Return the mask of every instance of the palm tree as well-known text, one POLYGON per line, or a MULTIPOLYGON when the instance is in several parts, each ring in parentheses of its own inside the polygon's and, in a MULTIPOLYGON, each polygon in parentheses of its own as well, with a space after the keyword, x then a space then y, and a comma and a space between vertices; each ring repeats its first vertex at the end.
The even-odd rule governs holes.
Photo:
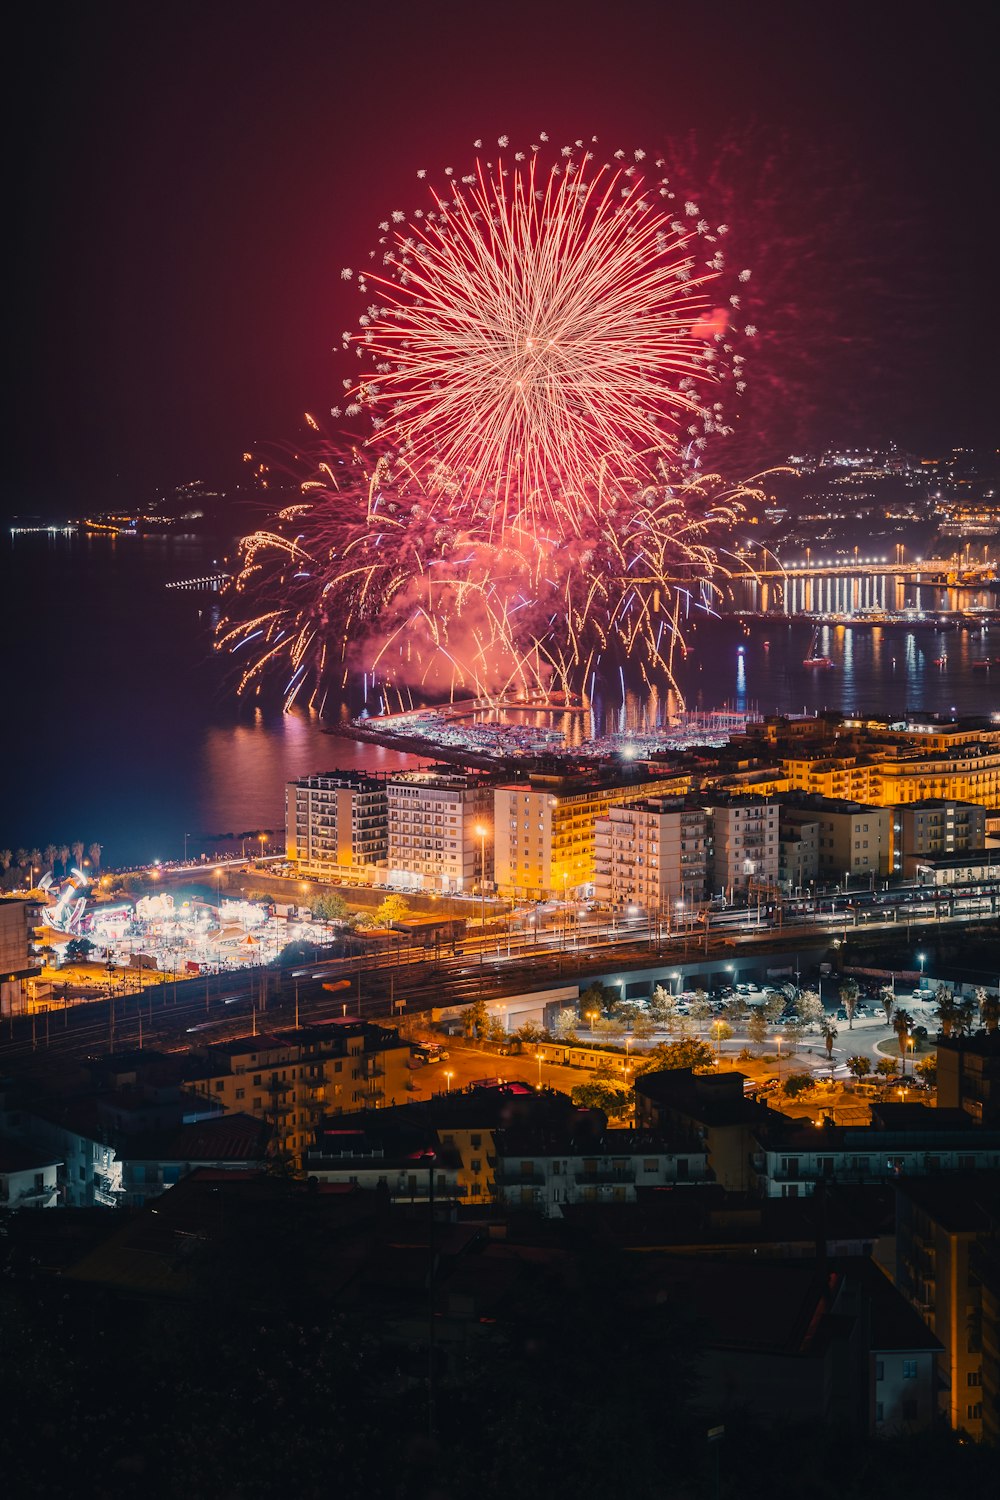
POLYGON ((905 1046, 913 1026, 912 1018, 905 1009, 900 1008, 896 1010, 892 1023, 893 1028, 896 1033, 900 1056, 904 1059, 903 1065, 905 1070, 905 1046))
POLYGON ((70 849, 68 845, 64 844, 59 847, 59 859, 63 866, 64 878, 68 871, 68 864, 70 853, 70 849))
POLYGON ((88 853, 94 867, 95 873, 99 873, 100 867, 101 855, 103 846, 99 842, 94 842, 89 847, 88 853))
POLYGON ((939 986, 936 997, 937 1001, 936 1013, 940 1026, 941 1033, 947 1037, 951 1034, 956 1022, 958 1011, 952 993, 943 986, 939 986))
POLYGON ((30 869, 29 872, 29 884, 33 889, 35 884, 35 872, 40 873, 42 865, 42 852, 37 848, 33 848, 29 854, 30 869))
POLYGON ((840 997, 848 1018, 849 1029, 853 1029, 853 1018, 858 1003, 859 987, 857 981, 851 977, 843 981, 839 989, 840 997))
POLYGON ((43 858, 45 864, 54 877, 54 868, 58 855, 57 847, 51 843, 45 847, 43 858))
POLYGON ((981 1021, 988 1033, 995 1033, 1000 1025, 1000 995, 995 995, 990 992, 986 992, 980 1004, 980 1015, 981 1021))
POLYGON ((956 1003, 954 1007, 955 1013, 952 1023, 952 1034, 960 1037, 971 1032, 974 1024, 974 1004, 970 999, 956 1003))
POLYGON ((6 876, 10 868, 13 856, 11 849, 0 850, 0 865, 2 865, 4 877, 6 876))
POLYGON ((832 1061, 832 1054, 834 1041, 838 1035, 838 1030, 834 1024, 828 1020, 824 1020, 821 1025, 821 1033, 828 1056, 828 1060, 832 1061))
POLYGON ((29 859, 28 852, 23 848, 18 848, 14 855, 14 863, 18 869, 24 869, 29 863, 29 859))
POLYGON ((70 846, 76 863, 78 869, 82 864, 85 846, 81 840, 77 840, 70 846))
POLYGON ((892 1012, 895 1005, 895 990, 890 986, 884 986, 880 989, 879 998, 884 1010, 887 1024, 891 1023, 892 1012))

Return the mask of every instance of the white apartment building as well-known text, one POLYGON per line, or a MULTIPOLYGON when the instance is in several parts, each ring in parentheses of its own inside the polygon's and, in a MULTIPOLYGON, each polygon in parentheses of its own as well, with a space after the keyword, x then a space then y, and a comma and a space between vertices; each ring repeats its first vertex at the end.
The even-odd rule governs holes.
POLYGON ((686 806, 682 800, 652 799, 626 806, 613 806, 595 822, 594 895, 600 903, 615 907, 636 903, 645 910, 669 917, 677 902, 701 901, 705 893, 708 853, 708 817, 702 808, 686 806))
POLYGON ((731 896, 752 886, 758 888, 777 887, 779 876, 779 804, 770 800, 747 798, 716 804, 707 808, 711 834, 711 854, 708 873, 710 890, 731 896))
POLYGON ((413 889, 456 893, 480 890, 484 879, 488 887, 493 883, 493 787, 481 778, 460 773, 414 771, 402 773, 390 780, 387 787, 388 829, 388 867, 391 883, 413 889))
POLYGON ((495 870, 498 889, 506 895, 537 899, 584 894, 595 882, 596 823, 613 807, 631 805, 658 793, 678 794, 687 790, 690 780, 685 776, 638 781, 631 784, 610 780, 570 780, 559 777, 534 776, 529 782, 495 788, 494 800, 495 818, 495 870))
POLYGON ((325 876, 354 874, 355 878, 372 879, 379 868, 384 871, 388 849, 386 779, 358 773, 335 771, 317 774, 286 784, 286 857, 304 873, 325 876))

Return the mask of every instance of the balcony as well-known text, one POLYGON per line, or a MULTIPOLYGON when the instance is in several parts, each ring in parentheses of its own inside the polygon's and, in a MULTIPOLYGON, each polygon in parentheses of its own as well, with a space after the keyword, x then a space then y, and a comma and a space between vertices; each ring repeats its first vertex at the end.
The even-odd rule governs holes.
POLYGON ((534 1170, 527 1172, 515 1167, 506 1167, 501 1165, 496 1170, 495 1179, 497 1187, 519 1187, 524 1186, 543 1187, 546 1179, 543 1173, 534 1170))
POLYGON ((622 1169, 610 1168, 603 1168, 596 1171, 583 1171, 574 1173, 575 1180, 578 1185, 634 1184, 636 1175, 634 1166, 622 1169))

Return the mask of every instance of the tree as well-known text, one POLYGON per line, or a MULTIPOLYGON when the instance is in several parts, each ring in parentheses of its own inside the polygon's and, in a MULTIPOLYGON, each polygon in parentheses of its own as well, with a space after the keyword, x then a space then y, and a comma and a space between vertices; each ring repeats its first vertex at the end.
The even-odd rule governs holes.
POLYGON ((635 1072, 638 1077, 645 1073, 685 1068, 691 1068, 695 1071, 708 1071, 714 1068, 715 1058, 711 1048, 706 1042, 695 1038, 687 1038, 679 1041, 659 1044, 650 1050, 643 1059, 636 1059, 635 1072))
POLYGON ((676 1003, 672 993, 665 989, 661 984, 657 984, 654 989, 649 1004, 649 1012, 653 1019, 661 1024, 669 1021, 676 1014, 676 1003))
POLYGON ((877 1063, 874 1071, 883 1078, 886 1079, 896 1076, 898 1069, 898 1064, 897 1059, 889 1057, 881 1057, 877 1063))
POLYGON ((819 995, 813 990, 807 989, 800 991, 795 1003, 797 1012, 804 1026, 819 1024, 824 1013, 822 1002, 819 995))
POLYGON ((853 1029, 853 1020, 858 1002, 859 986, 856 980, 851 977, 843 981, 839 988, 839 993, 841 1001, 847 1014, 849 1029, 853 1029))
POLYGON ((42 865, 42 852, 36 847, 30 851, 28 858, 29 862, 29 884, 33 889, 35 885, 35 876, 36 872, 40 873, 42 865))
POLYGON ((103 846, 99 842, 94 842, 89 846, 88 853, 89 857, 96 873, 99 873, 103 846))
POLYGON ((760 1008, 754 1008, 749 1015, 746 1025, 748 1039, 754 1044, 760 1046, 767 1037, 767 1022, 760 1008))
POLYGON ((742 995, 736 994, 728 1003, 727 1009, 733 1024, 739 1026, 746 1020, 748 1012, 748 1004, 742 995))
POLYGON ((87 961, 91 952, 93 952, 95 945, 86 937, 71 938, 65 948, 65 960, 70 963, 83 962, 87 961))
POLYGON ((529 1019, 520 1025, 515 1033, 519 1041, 530 1043, 536 1043, 542 1039, 542 1029, 533 1021, 529 1019))
POLYGON ((71 849, 78 869, 82 864, 84 853, 84 844, 80 839, 72 843, 71 849))
POLYGON ((486 1037, 490 1042, 497 1043, 503 1043, 506 1039, 506 1032, 502 1021, 498 1015, 491 1015, 487 1027, 486 1037))
POLYGON ((915 1071, 929 1086, 935 1086, 937 1081, 937 1054, 933 1053, 916 1064, 915 1071))
POLYGON ((594 981, 580 994, 579 1008, 581 1016, 586 1016, 593 1011, 600 1015, 605 1015, 619 999, 619 989, 606 986, 602 982, 594 981))
POLYGON ((974 1002, 970 1000, 963 1000, 955 1005, 955 1014, 952 1024, 952 1034, 960 1037, 971 1032, 974 1027, 974 1002))
POLYGON ((54 844, 50 843, 46 847, 43 853, 44 864, 48 867, 49 871, 54 875, 54 868, 58 855, 58 849, 54 844))
POLYGON ((950 1035, 956 1018, 957 1012, 952 993, 944 985, 939 985, 935 994, 936 1006, 935 1012, 941 1032, 945 1037, 950 1035))
POLYGON ((732 1028, 724 1019, 715 1019, 710 1029, 712 1038, 717 1048, 717 1054, 721 1057, 721 1048, 722 1042, 731 1039, 734 1033, 732 1028))
POLYGON ((579 1018, 576 1011, 572 1006, 560 1010, 555 1020, 553 1028, 555 1034, 558 1039, 565 1042, 576 1041, 579 1018))
POLYGON ((485 1035, 489 1020, 489 1013, 485 1001, 480 998, 473 1002, 463 1010, 462 1015, 463 1030, 466 1037, 481 1037, 485 1035))
POLYGON ((592 1032, 607 1039, 620 1037, 626 1034, 626 1028, 623 1022, 615 1017, 598 1016, 593 1022, 591 1028, 592 1032))
POLYGON ((316 894, 310 903, 309 910, 314 919, 325 922, 342 922, 348 919, 348 909, 346 903, 338 893, 331 891, 323 891, 316 894))
POLYGON ((625 1024, 627 1030, 633 1030, 636 1020, 641 1016, 645 1016, 647 1011, 647 1004, 644 1000, 630 999, 624 999, 613 1003, 611 1007, 611 1015, 625 1024))
POLYGON ((815 1083, 810 1073, 798 1073, 789 1075, 785 1080, 783 1086, 783 1091, 786 1096, 793 1098, 811 1089, 815 1083))
POLYGON ((834 1042, 839 1033, 835 1025, 830 1020, 825 1020, 821 1025, 821 1035, 827 1051, 828 1059, 832 1061, 832 1054, 834 1042))
POLYGON ((1000 996, 984 990, 983 998, 980 1002, 980 1016, 981 1022, 989 1033, 995 1033, 1000 1025, 1000 996))
POLYGON ((645 1012, 638 1015, 633 1023, 633 1034, 637 1039, 644 1040, 655 1034, 656 1027, 655 1023, 649 1014, 645 1012))
POLYGON ((376 909, 374 914, 377 925, 384 927, 391 927, 394 923, 402 921, 410 914, 409 906, 403 898, 397 894, 392 893, 385 897, 376 909))
POLYGON ((690 1004, 689 1011, 690 1018, 697 1028, 701 1029, 708 1020, 711 1014, 711 1005, 704 990, 698 989, 690 1004))
POLYGON ((905 1055, 905 1047, 913 1025, 913 1020, 909 1013, 903 1008, 897 1008, 893 1018, 892 1025, 897 1037, 897 1041, 901 1057, 905 1055))
POLYGON ((770 1026, 775 1026, 780 1020, 784 1011, 785 997, 777 991, 770 991, 766 997, 762 1008, 764 1016, 770 1026))
POLYGON ((887 1024, 891 1022, 892 1013, 895 1005, 895 991, 891 986, 887 985, 880 988, 879 995, 879 1000, 883 1007, 887 1024))
POLYGON ((864 1055, 856 1055, 846 1059, 846 1065, 854 1077, 859 1080, 870 1074, 872 1065, 868 1056, 864 1055))
POLYGON ((571 1100, 577 1107, 598 1109, 609 1117, 621 1117, 629 1113, 634 1104, 634 1092, 620 1086, 616 1087, 606 1082, 593 1081, 575 1085, 571 1092, 571 1100))
POLYGON ((63 866, 63 872, 64 878, 68 871, 70 849, 67 844, 59 845, 58 855, 59 859, 63 866))

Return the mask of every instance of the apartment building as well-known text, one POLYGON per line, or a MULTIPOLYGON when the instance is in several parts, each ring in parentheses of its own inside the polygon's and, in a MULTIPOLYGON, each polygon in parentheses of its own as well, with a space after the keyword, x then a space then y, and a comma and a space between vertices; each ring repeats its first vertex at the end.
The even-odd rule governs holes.
POLYGON ((623 777, 566 778, 561 776, 532 776, 528 782, 496 787, 494 794, 495 833, 494 838, 495 877, 500 892, 534 900, 588 892, 595 879, 596 821, 607 816, 611 808, 631 805, 655 795, 680 795, 689 791, 690 779, 686 774, 654 779, 646 774, 642 779, 628 780, 623 777))
POLYGON ((985 1031, 971 1036, 939 1035, 937 1039, 938 1107, 964 1111, 974 1122, 1000 1130, 1000 1031, 985 1031))
POLYGON ((705 893, 708 865, 709 836, 708 817, 703 808, 688 805, 681 799, 654 798, 624 806, 610 806, 605 816, 595 818, 594 897, 603 904, 618 908, 633 903, 647 911, 669 916, 677 901, 701 900, 705 893))
POLYGON ((754 1189, 762 1197, 808 1197, 824 1182, 871 1184, 938 1173, 1000 1169, 1000 1131, 976 1129, 966 1115, 957 1109, 932 1109, 926 1105, 889 1103, 873 1106, 871 1126, 841 1127, 826 1123, 822 1131, 771 1111, 771 1118, 755 1132, 751 1155, 754 1189))
MULTIPOLYGON (((979 1241, 993 1239, 1000 1202, 1000 1173, 970 1175, 958 1173, 901 1180, 897 1186, 896 1241, 896 1285, 940 1341, 939 1376, 949 1426, 978 1440, 984 1433, 983 1302, 979 1277, 972 1271, 979 1241)), ((996 1388, 990 1393, 995 1403, 996 1388)))
POLYGON ((843 743, 843 751, 833 755, 825 742, 812 747, 786 745, 780 762, 792 788, 832 798, 851 799, 884 807, 939 799, 976 803, 990 810, 1000 809, 1000 734, 986 730, 951 734, 909 728, 892 733, 884 726, 877 733, 857 731, 843 743))
POLYGON ((306 777, 286 784, 286 856, 305 875, 373 880, 378 869, 384 871, 388 852, 388 808, 386 778, 347 771, 334 771, 306 777))
POLYGON ((486 778, 457 772, 413 771, 394 776, 387 784, 388 868, 392 884, 419 890, 456 893, 482 889, 482 882, 493 883, 493 787, 486 778))
POLYGON ((303 1028, 279 1035, 246 1036, 206 1046, 189 1059, 183 1076, 187 1089, 222 1107, 226 1114, 241 1113, 272 1124, 278 1153, 292 1159, 298 1165, 312 1141, 318 1121, 327 1115, 382 1108, 407 1098, 409 1047, 397 1034, 356 1020, 321 1027, 303 1028))
POLYGON ((983 849, 986 837, 986 810, 982 805, 939 798, 931 798, 899 807, 896 811, 894 826, 893 870, 907 878, 915 878, 919 865, 928 859, 983 849))
POLYGON ((708 883, 710 891, 725 893, 729 898, 752 887, 760 889, 776 888, 779 880, 779 805, 772 801, 749 797, 717 802, 706 808, 711 837, 708 870, 708 883))
POLYGON ((33 961, 32 950, 33 928, 39 917, 39 902, 13 897, 0 897, 0 1015, 14 1014, 24 1006, 24 989, 27 980, 41 974, 41 963, 33 961))
POLYGON ((501 1206, 535 1209, 547 1217, 561 1217, 567 1204, 635 1203, 642 1191, 714 1182, 706 1147, 694 1133, 609 1130, 589 1141, 578 1140, 571 1131, 557 1133, 522 1128, 498 1132, 495 1198, 501 1206))
POLYGON ((811 796, 801 800, 798 806, 785 806, 782 811, 782 823, 788 831, 804 828, 811 824, 817 824, 817 878, 825 884, 855 877, 866 878, 889 875, 891 869, 894 810, 837 798, 811 796))
POLYGON ((810 815, 789 817, 789 809, 783 807, 779 820, 779 879, 783 892, 791 895, 808 890, 819 878, 819 821, 810 815))

